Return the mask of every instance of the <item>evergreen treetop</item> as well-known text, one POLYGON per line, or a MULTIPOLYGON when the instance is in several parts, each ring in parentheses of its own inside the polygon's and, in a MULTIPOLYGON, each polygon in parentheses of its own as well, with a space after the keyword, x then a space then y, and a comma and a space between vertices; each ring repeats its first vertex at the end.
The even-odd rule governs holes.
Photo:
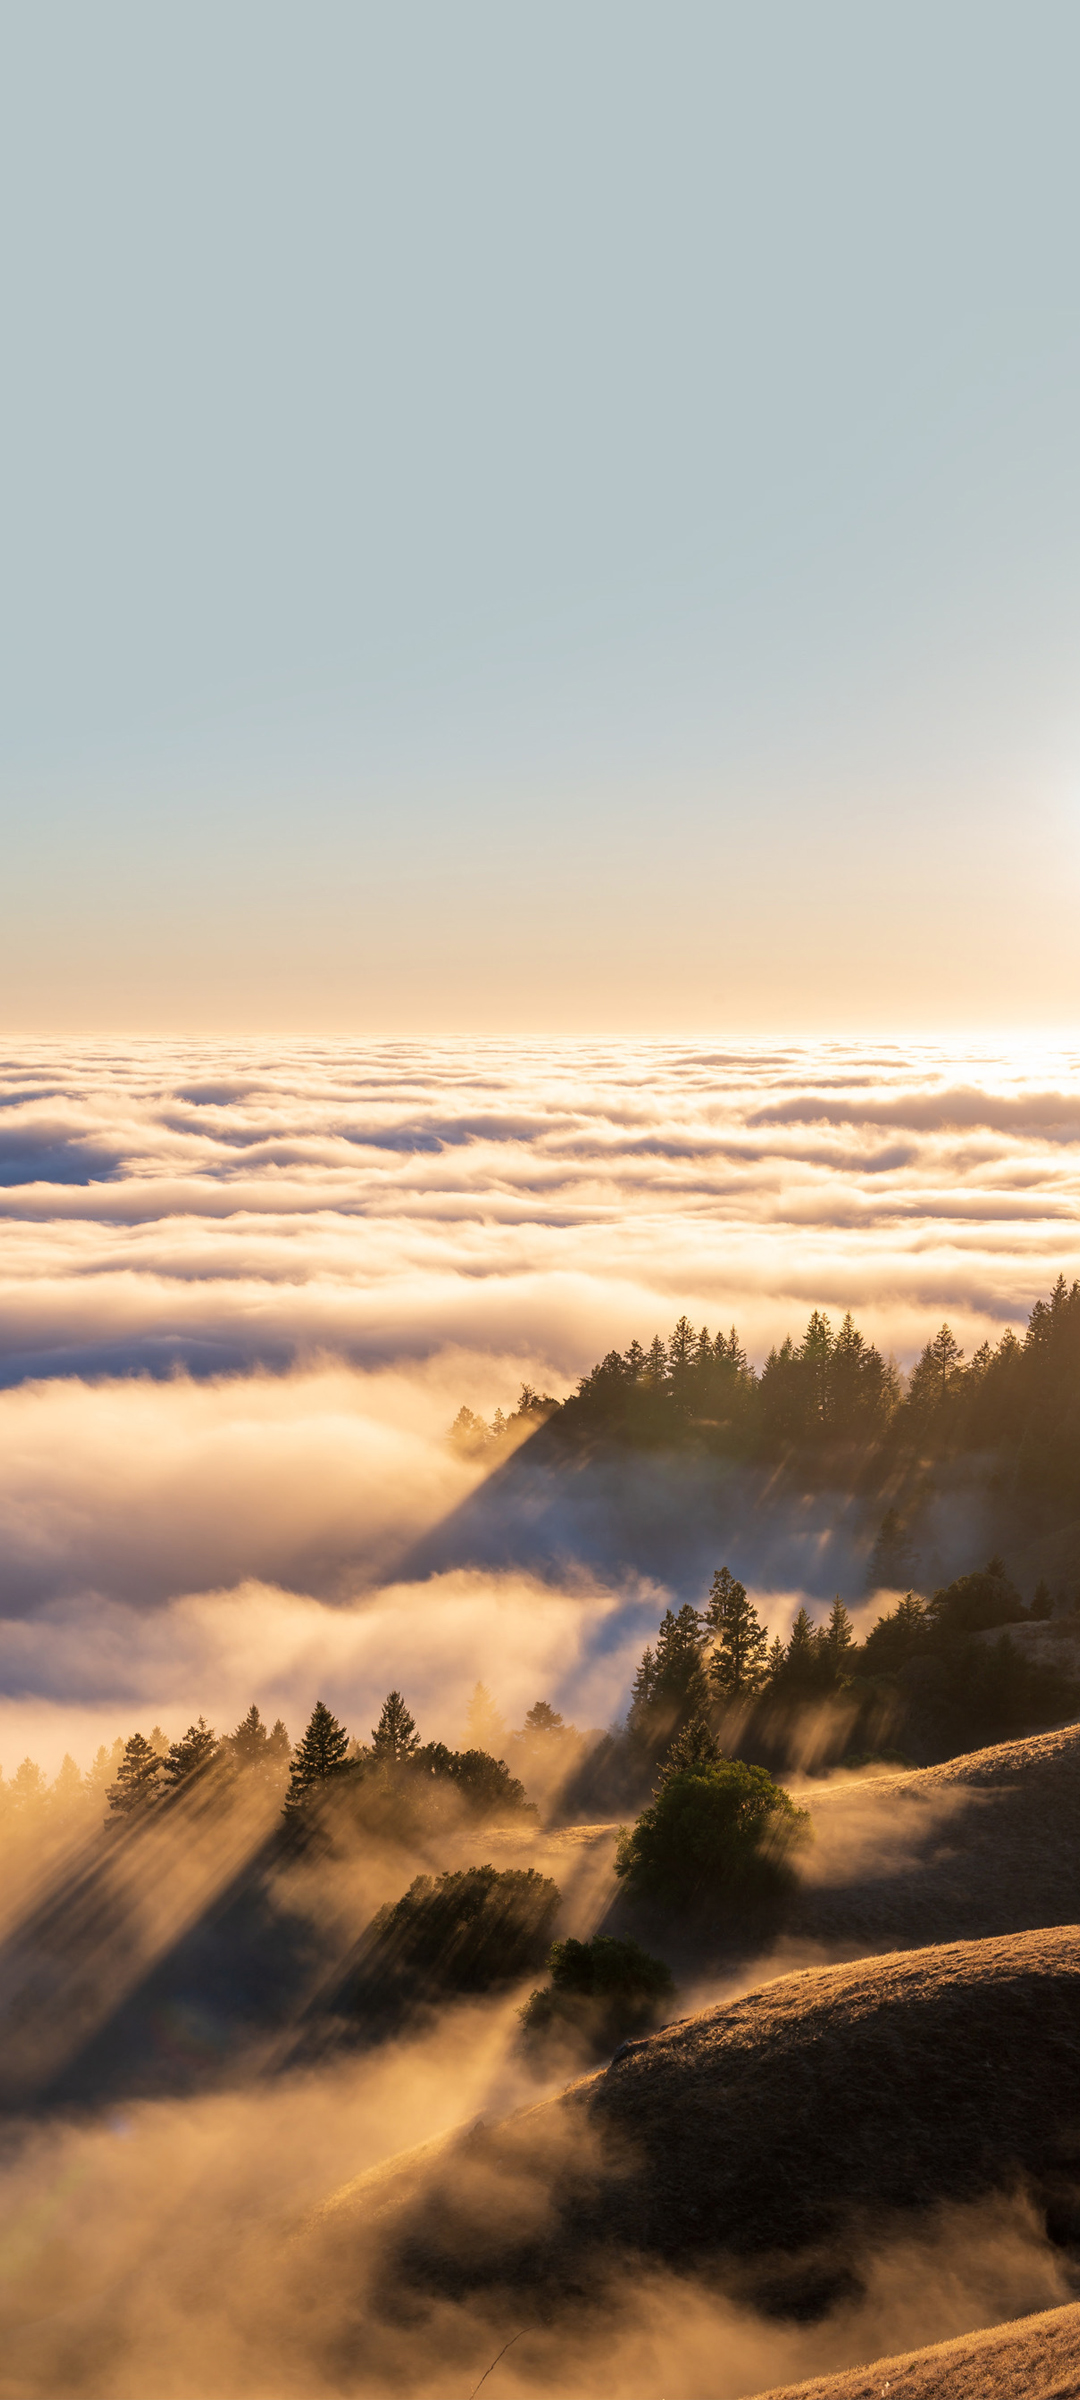
POLYGON ((388 1694, 384 1702, 377 1727, 372 1731, 372 1745, 375 1755, 382 1760, 404 1761, 420 1748, 420 1740, 415 1721, 408 1709, 401 1693, 395 1689, 388 1694))
POLYGON ((320 1699, 315 1705, 307 1727, 293 1755, 285 1807, 287 1814, 293 1814, 310 1794, 344 1771, 348 1763, 349 1738, 347 1732, 320 1699))
POLYGON ((145 1814, 158 1797, 163 1759, 140 1732, 135 1732, 125 1744, 114 1784, 109 1787, 107 1797, 110 1810, 117 1817, 131 1819, 145 1814))

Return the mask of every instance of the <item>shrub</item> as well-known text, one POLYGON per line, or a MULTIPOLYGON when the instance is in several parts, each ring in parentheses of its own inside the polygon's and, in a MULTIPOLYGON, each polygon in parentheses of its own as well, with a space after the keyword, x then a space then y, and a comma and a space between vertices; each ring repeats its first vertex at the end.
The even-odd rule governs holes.
POLYGON ((545 1958, 561 1896, 555 1883, 532 1869, 498 1870, 487 1864, 437 1876, 418 1876, 400 1900, 379 1910, 366 1936, 363 1982, 423 1998, 455 1993, 480 1992, 536 1969, 545 1958))
POLYGON ((761 1766, 729 1761, 679 1771, 664 1783, 631 1832, 621 1834, 615 1868, 633 1894, 686 1906, 721 1896, 738 1903, 777 1891, 791 1876, 791 1851, 809 1835, 809 1818, 761 1766))
POLYGON ((570 1937, 553 1945, 548 1957, 551 1985, 534 1991, 519 2014, 527 2047, 536 2054, 566 2047, 597 2058, 608 2054, 624 2039, 651 2029, 663 2018, 675 1993, 669 1969, 633 1942, 599 1934, 586 1943, 570 1937))

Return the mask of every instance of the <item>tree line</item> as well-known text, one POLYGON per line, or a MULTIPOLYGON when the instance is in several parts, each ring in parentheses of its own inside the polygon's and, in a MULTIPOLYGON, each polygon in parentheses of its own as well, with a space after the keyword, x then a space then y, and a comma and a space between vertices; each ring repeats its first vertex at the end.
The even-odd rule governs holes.
POLYGON ((560 1405, 526 1387, 514 1419, 497 1418, 497 1432, 463 1408, 451 1433, 463 1447, 481 1450, 513 1424, 551 1422, 553 1436, 567 1442, 599 1437, 640 1447, 695 1447, 752 1460, 877 1445, 890 1453, 913 1451, 938 1459, 962 1453, 1005 1452, 1023 1489, 1061 1497, 1080 1496, 1080 1284, 1059 1277, 1048 1297, 1035 1303, 1022 1338, 1008 1327, 995 1345, 985 1340, 968 1359, 947 1321, 930 1337, 906 1380, 846 1313, 837 1330, 826 1313, 815 1308, 800 1341, 788 1335, 755 1370, 735 1328, 714 1335, 680 1317, 669 1338, 611 1351, 581 1379, 576 1393, 560 1405))
POLYGON ((999 1557, 925 1597, 913 1590, 897 1598, 860 1641, 839 1595, 819 1623, 801 1606, 785 1638, 772 1634, 744 1586, 725 1565, 715 1571, 704 1605, 669 1608, 637 1667, 626 1722, 580 1770, 582 1797, 590 1783, 629 1791, 647 1772, 718 1756, 718 1735, 738 1754, 782 1763, 805 1711, 837 1702, 835 1755, 858 1758, 866 1739, 905 1738, 923 1758, 997 1740, 1076 1713, 1080 1695, 1069 1675, 1032 1658, 1007 1630, 1050 1616, 1050 1598, 1043 1584, 1028 1607, 999 1557))

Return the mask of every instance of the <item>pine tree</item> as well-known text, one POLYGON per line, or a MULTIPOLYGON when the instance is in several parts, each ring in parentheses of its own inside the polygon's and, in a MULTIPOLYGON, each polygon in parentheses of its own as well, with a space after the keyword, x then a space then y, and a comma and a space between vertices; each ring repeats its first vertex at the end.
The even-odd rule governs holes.
POLYGON ((162 1759, 142 1734, 137 1731, 125 1744, 114 1784, 107 1791, 108 1806, 116 1816, 133 1820, 147 1814, 158 1797, 162 1767, 162 1759))
POLYGON ((276 1768, 288 1766, 291 1760, 292 1748, 288 1732, 283 1720, 279 1718, 275 1721, 268 1738, 267 1749, 267 1762, 276 1768))
POLYGON ((84 1801, 86 1794, 83 1778, 76 1763, 66 1752, 50 1792, 50 1802, 60 1812, 65 1814, 84 1801))
POLYGON ((854 1633, 849 1613, 837 1593, 825 1629, 825 1639, 838 1667, 842 1666, 856 1646, 854 1633))
POLYGON ((1053 1617, 1053 1605, 1049 1585, 1042 1578, 1036 1586, 1030 1609, 1031 1618, 1036 1621, 1046 1621, 1053 1617))
POLYGON ((190 1726, 184 1735, 170 1746, 164 1761, 164 1783, 167 1791, 174 1793, 203 1779, 218 1758, 220 1746, 214 1730, 206 1725, 201 1714, 197 1724, 190 1726))
POLYGON ((798 1356, 802 1369, 808 1422, 806 1430, 821 1429, 828 1424, 831 1412, 831 1370, 835 1346, 828 1317, 816 1309, 811 1316, 798 1356))
POLYGON ((796 1690, 811 1688, 819 1681, 819 1646, 821 1638, 804 1605, 800 1609, 793 1623, 784 1659, 784 1682, 796 1690))
POLYGON ((714 1573, 704 1617, 716 1637, 716 1647, 709 1662, 710 1679, 719 1693, 730 1698, 750 1696, 761 1687, 766 1671, 767 1631, 741 1583, 735 1580, 725 1565, 714 1573))
POLYGON ((626 1356, 626 1367, 628 1379, 635 1383, 640 1382, 647 1369, 648 1363, 646 1355, 636 1338, 630 1342, 626 1356))
POLYGON ((269 1735, 257 1705, 253 1703, 246 1715, 227 1739, 229 1749, 237 1765, 245 1769, 259 1769, 265 1765, 269 1746, 269 1735))
POLYGON ((390 1692, 384 1702, 378 1725, 372 1732, 372 1748, 379 1758, 400 1763, 414 1754, 421 1747, 415 1722, 401 1694, 395 1689, 390 1692))
POLYGON ((103 1744, 99 1746, 85 1779, 87 1798, 96 1806, 101 1807, 108 1803, 109 1788, 117 1779, 125 1747, 123 1737, 117 1737, 110 1748, 103 1744))
POLYGON ((633 1740, 647 1741, 649 1737, 650 1714, 655 1680, 655 1659, 652 1647, 647 1645, 635 1674, 627 1717, 627 1732, 633 1740))
POLYGON ((659 1791, 675 1774, 721 1763, 723 1756, 720 1746, 704 1715, 696 1714, 677 1736, 670 1746, 661 1767, 655 1791, 659 1791))
POLYGON ((670 1741, 694 1715, 708 1711, 709 1687, 702 1660, 703 1637, 700 1617, 693 1607, 685 1603, 677 1613, 667 1609, 657 1637, 650 1711, 652 1741, 670 1741))
POLYGON ((25 1817, 32 1817, 37 1814, 46 1796, 46 1779, 41 1767, 27 1756, 21 1763, 9 1787, 9 1799, 19 1814, 25 1817))
POLYGON ((779 1635, 776 1635, 769 1649, 766 1663, 768 1684, 775 1687, 782 1680, 786 1662, 786 1655, 784 1645, 779 1635))
POLYGON ((650 1384, 659 1391, 665 1385, 668 1371, 668 1360, 667 1349, 662 1337, 656 1336, 650 1346, 647 1357, 647 1373, 650 1384))
POLYGON ((485 1685, 479 1680, 474 1687, 466 1714, 465 1748, 483 1751, 490 1755, 499 1756, 506 1741, 507 1729, 506 1722, 485 1685))
POLYGON ((349 1743, 348 1733, 320 1699, 315 1705, 306 1730, 294 1753, 285 1805, 286 1813, 294 1814, 308 1796, 345 1770, 349 1743))
POLYGON ((541 1700, 535 1703, 526 1713, 523 1730, 525 1734, 542 1734, 558 1732, 564 1730, 564 1718, 546 1701, 541 1700))

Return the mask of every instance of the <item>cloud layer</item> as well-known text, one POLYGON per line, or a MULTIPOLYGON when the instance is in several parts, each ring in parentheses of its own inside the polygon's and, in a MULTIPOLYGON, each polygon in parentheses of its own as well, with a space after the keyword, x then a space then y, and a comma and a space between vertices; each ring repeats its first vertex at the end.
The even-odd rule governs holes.
MULTIPOLYGON (((218 1664, 208 1626, 225 1593, 286 1591, 300 1607, 373 1607, 385 1585, 411 1586, 410 1556, 467 1496, 479 1473, 449 1455, 443 1434, 458 1405, 511 1408, 523 1377, 562 1393, 605 1348, 666 1330, 682 1310, 713 1328, 735 1321, 755 1356, 817 1306, 855 1309, 867 1331, 908 1361, 946 1312, 966 1346, 1015 1323, 1060 1270, 1080 1273, 1080 1056, 854 1048, 731 1050, 643 1044, 37 1043, 0 1061, 0 1605, 6 1616, 2 1686, 19 1708, 105 1707, 134 1700, 115 1626, 151 1606, 174 1629, 176 1674, 160 1656, 161 1702, 197 1697, 190 1661, 191 1609, 218 1664), (51 1637, 27 1647, 29 1616, 51 1637)), ((521 1656, 568 1695, 576 1647, 535 1656, 523 1634, 521 1656)), ((565 1581, 577 1598, 604 1585, 571 1559, 565 1581)), ((212 1666, 223 1706, 244 1695, 212 1666)), ((272 1698, 278 1680, 240 1677, 272 1698)))

